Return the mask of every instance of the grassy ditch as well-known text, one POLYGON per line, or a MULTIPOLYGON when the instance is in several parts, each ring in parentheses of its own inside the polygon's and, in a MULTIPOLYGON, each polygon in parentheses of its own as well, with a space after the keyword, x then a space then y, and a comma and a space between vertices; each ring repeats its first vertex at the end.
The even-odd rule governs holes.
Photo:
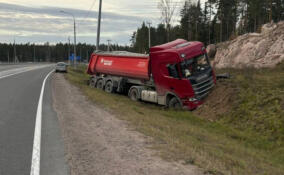
MULTIPOLYGON (((203 168, 206 171, 212 174, 283 174, 284 170, 284 135, 283 131, 284 123, 284 102, 284 88, 283 75, 284 66, 280 65, 276 70, 264 70, 260 71, 252 70, 247 70, 244 72, 233 70, 225 70, 231 72, 234 78, 230 80, 223 81, 219 86, 228 86, 228 89, 232 88, 226 96, 222 92, 220 98, 225 98, 229 95, 233 96, 224 101, 229 101, 225 110, 217 104, 212 106, 208 105, 205 109, 216 111, 211 113, 182 111, 172 111, 156 105, 145 103, 131 101, 128 97, 117 94, 108 94, 103 91, 91 88, 86 83, 89 77, 85 72, 85 67, 81 67, 76 70, 70 69, 66 77, 71 83, 79 87, 83 92, 87 96, 96 104, 101 106, 111 111, 119 118, 128 121, 130 125, 140 132, 153 138, 152 148, 158 150, 160 156, 170 161, 181 161, 185 164, 193 164, 203 168)), ((217 96, 209 100, 216 101, 217 96)))

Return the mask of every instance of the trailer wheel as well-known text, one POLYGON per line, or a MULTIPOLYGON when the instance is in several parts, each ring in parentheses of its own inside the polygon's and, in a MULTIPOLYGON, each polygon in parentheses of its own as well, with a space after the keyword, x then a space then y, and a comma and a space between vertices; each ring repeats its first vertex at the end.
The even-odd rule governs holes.
POLYGON ((96 88, 95 83, 95 79, 94 78, 90 78, 89 82, 89 86, 94 88, 95 86, 96 88))
POLYGON ((168 105, 170 109, 181 109, 182 107, 181 103, 179 101, 176 97, 172 97, 174 98, 171 98, 168 105))
POLYGON ((138 101, 139 99, 139 93, 137 88, 131 88, 129 92, 129 95, 130 99, 134 101, 138 101))
POLYGON ((99 89, 103 90, 103 80, 101 79, 100 78, 97 82, 96 87, 99 89))
POLYGON ((109 93, 113 93, 114 89, 112 81, 107 81, 106 85, 105 86, 105 91, 109 93))

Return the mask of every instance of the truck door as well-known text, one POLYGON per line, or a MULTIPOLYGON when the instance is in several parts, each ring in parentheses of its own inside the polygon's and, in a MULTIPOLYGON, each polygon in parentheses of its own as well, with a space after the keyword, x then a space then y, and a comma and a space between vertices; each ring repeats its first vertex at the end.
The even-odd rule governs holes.
POLYGON ((151 55, 152 61, 151 59, 152 64, 151 62, 152 67, 151 68, 153 76, 155 82, 156 90, 158 94, 158 96, 165 96, 167 92, 171 92, 175 94, 180 98, 183 98, 184 94, 188 93, 190 91, 189 88, 191 87, 189 82, 187 79, 183 79, 181 76, 179 65, 179 56, 175 53, 168 52, 164 53, 155 53, 151 55))
POLYGON ((190 93, 190 84, 188 80, 183 78, 182 77, 179 70, 180 70, 178 64, 168 64, 167 66, 169 74, 168 79, 168 83, 170 91, 174 93, 180 97, 181 98, 183 98, 183 96, 188 94, 189 91, 190 93))

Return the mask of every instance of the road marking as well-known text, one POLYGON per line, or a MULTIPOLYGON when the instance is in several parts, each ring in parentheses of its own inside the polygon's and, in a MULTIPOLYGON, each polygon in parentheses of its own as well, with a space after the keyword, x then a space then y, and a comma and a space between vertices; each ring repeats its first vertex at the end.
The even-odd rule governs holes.
MULTIPOLYGON (((11 76, 19 74, 30 71, 42 68, 49 67, 47 66, 41 66, 39 67, 28 67, 26 68, 22 71, 17 72, 15 73, 9 74, 2 76, 0 76, 0 80, 1 79, 11 76)), ((0 72, 1 73, 6 72, 14 70, 12 69, 10 70, 0 72)))
POLYGON ((44 91, 47 78, 55 71, 53 69, 52 71, 48 73, 43 82, 40 94, 37 110, 35 125, 34 139, 33 144, 33 148, 31 164, 31 170, 30 175, 39 175, 40 173, 40 159, 41 141, 41 136, 42 118, 42 104, 44 91))
POLYGON ((15 75, 29 71, 31 70, 25 70, 23 71, 17 72, 15 73, 2 76, 0 78, 1 79, 11 76, 15 75))

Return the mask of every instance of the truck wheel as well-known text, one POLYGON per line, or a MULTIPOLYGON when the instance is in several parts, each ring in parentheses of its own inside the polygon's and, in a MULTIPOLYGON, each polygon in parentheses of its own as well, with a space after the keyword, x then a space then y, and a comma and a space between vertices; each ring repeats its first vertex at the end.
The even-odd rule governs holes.
POLYGON ((112 81, 108 81, 105 86, 105 91, 109 93, 113 93, 114 90, 112 81))
POLYGON ((89 81, 89 86, 94 88, 95 86, 95 79, 93 78, 92 77, 89 81))
POLYGON ((168 104, 170 109, 181 109, 182 107, 182 106, 179 101, 176 97, 172 97, 174 98, 170 98, 172 99, 168 102, 170 103, 168 104))
POLYGON ((103 90, 103 80, 101 79, 97 81, 96 87, 99 89, 103 90))
POLYGON ((130 99, 134 101, 138 101, 139 99, 139 93, 137 88, 131 88, 129 92, 129 95, 130 99))

